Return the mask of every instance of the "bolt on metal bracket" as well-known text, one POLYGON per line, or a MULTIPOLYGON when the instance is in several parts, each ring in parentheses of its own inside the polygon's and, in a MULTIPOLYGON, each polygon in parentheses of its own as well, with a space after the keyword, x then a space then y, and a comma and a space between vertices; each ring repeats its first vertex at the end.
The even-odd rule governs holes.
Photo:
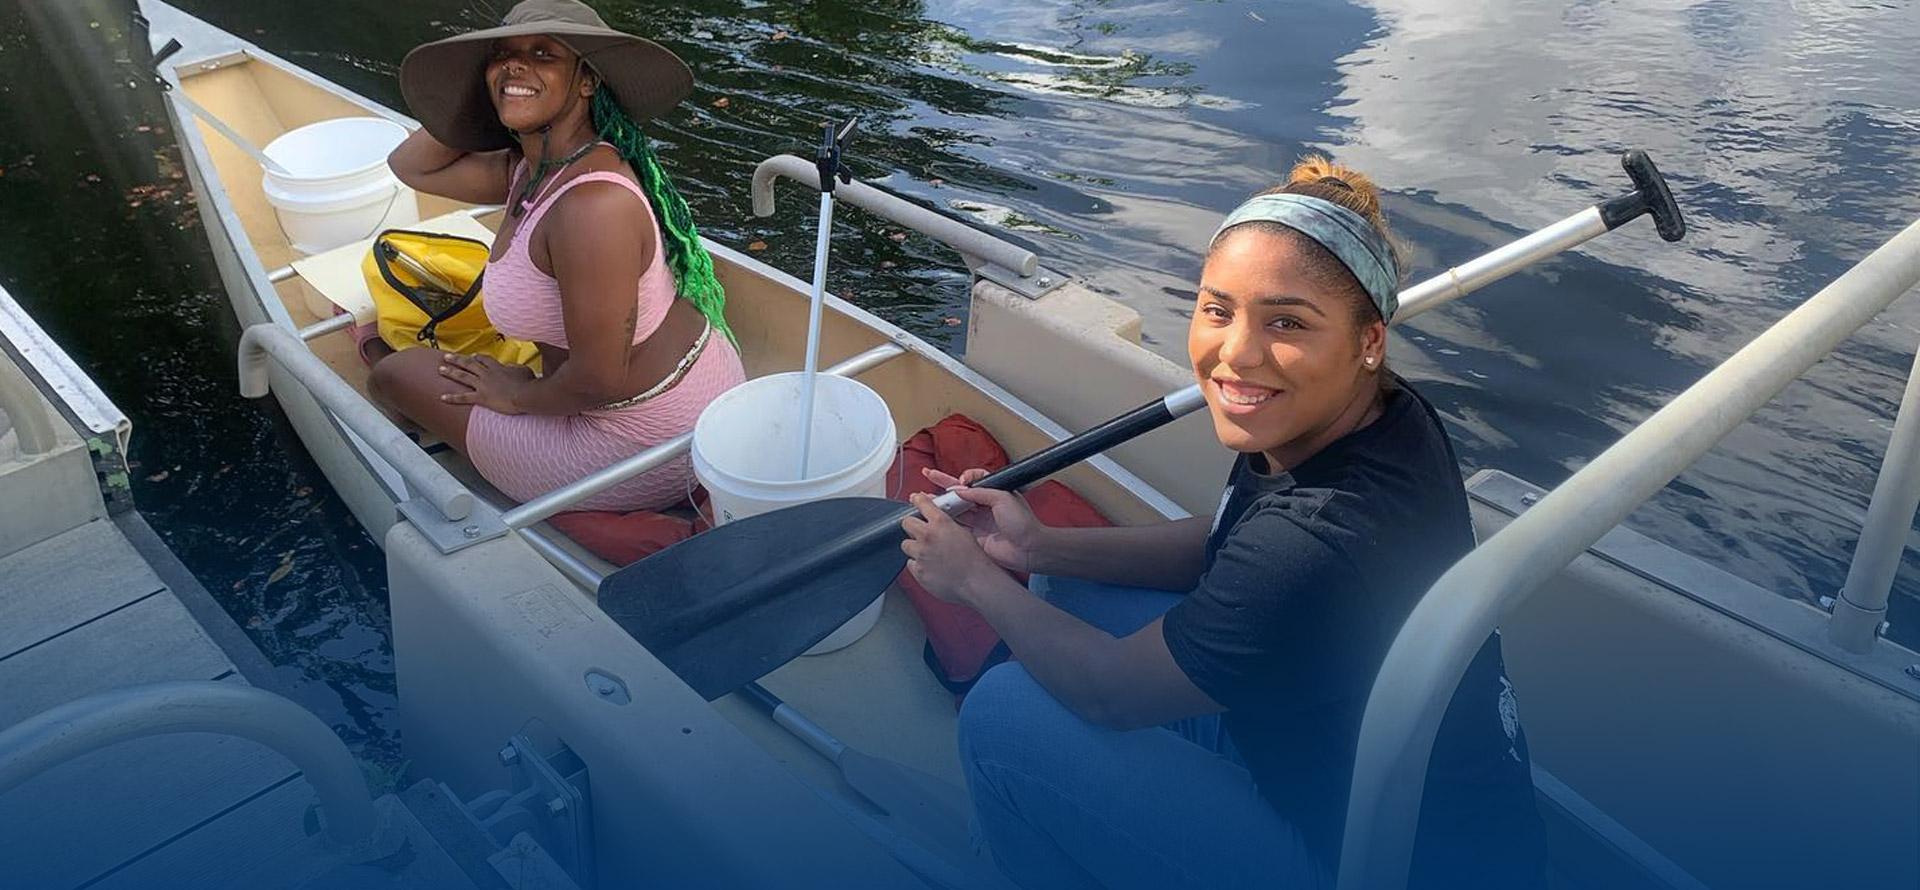
POLYGON ((556 738, 546 745, 553 753, 544 755, 531 736, 548 736, 534 720, 523 733, 512 736, 507 745, 498 751, 498 759, 508 770, 512 792, 490 792, 503 800, 488 800, 485 794, 467 806, 481 826, 502 845, 510 845, 515 834, 526 831, 582 887, 592 887, 595 874, 592 818, 586 767, 576 754, 556 738), (478 805, 484 801, 488 805, 483 815, 478 805))
POLYGON ((1068 276, 1040 266, 1032 276, 1022 276, 1013 270, 988 262, 980 261, 970 264, 973 273, 977 276, 994 282, 1028 299, 1037 299, 1066 283, 1068 276))
POLYGON ((497 512, 478 504, 469 516, 460 520, 447 520, 434 505, 420 498, 410 498, 398 504, 400 512, 410 522, 443 554, 450 554, 474 545, 505 536, 510 530, 504 523, 497 512))

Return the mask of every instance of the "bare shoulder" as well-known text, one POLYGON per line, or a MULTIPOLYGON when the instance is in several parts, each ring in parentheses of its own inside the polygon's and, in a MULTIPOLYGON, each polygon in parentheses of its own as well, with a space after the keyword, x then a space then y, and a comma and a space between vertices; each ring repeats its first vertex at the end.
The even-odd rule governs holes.
POLYGON ((570 230, 577 225, 612 233, 646 234, 654 224, 647 202, 641 195, 638 177, 625 161, 608 146, 604 145, 584 159, 582 175, 595 175, 601 178, 572 187, 557 202, 552 213, 566 219, 570 230), (626 181, 616 182, 601 174, 614 174, 626 181))
POLYGON ((598 179, 572 186, 556 200, 546 219, 541 222, 538 237, 546 256, 561 259, 560 266, 572 260, 607 269, 631 267, 636 273, 652 262, 655 222, 646 202, 631 184, 598 179))

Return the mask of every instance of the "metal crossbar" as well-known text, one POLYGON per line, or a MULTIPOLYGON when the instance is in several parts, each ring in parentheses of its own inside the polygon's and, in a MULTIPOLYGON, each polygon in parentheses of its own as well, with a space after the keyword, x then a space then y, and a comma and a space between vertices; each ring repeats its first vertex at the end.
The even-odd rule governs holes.
MULTIPOLYGON (((1805 371, 1920 280, 1920 222, 1915 222, 1693 385, 1444 574, 1414 608, 1383 662, 1365 711, 1357 749, 1338 877, 1340 890, 1375 890, 1405 886, 1429 758, 1440 721, 1466 668, 1499 620, 1805 371)), ((1907 427, 1909 435, 1894 437, 1896 447, 1913 439, 1911 414, 1904 411, 1895 429, 1907 427)), ((1880 510, 1886 521, 1910 522, 1911 503, 1904 517, 1891 508, 1880 510)), ((1911 461, 1912 453, 1889 451, 1897 466, 1911 461)), ((1887 591, 1877 594, 1882 609, 1887 591)))
POLYGON ((242 337, 239 350, 240 389, 244 397, 259 398, 269 393, 268 358, 279 364, 343 424, 363 439, 400 474, 412 492, 429 503, 449 522, 464 519, 473 511, 474 495, 403 433, 397 426, 321 361, 296 334, 269 322, 248 326, 242 337))

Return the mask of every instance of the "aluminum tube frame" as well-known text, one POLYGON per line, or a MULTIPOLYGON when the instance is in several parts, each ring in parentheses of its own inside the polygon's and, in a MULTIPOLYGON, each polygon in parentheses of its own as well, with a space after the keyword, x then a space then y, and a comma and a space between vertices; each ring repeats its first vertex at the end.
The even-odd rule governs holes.
POLYGON ((585 590, 596 591, 606 575, 597 570, 538 529, 522 528, 516 530, 526 542, 567 578, 585 590))
POLYGON ((1358 742, 1338 878, 1340 890, 1396 890, 1405 886, 1431 749, 1441 718, 1469 662, 1502 617, 1837 345, 1920 280, 1920 223, 1916 221, 1694 384, 1445 573, 1414 608, 1387 654, 1369 697, 1358 742))
POLYGON ((381 824, 362 774, 351 753, 327 725, 305 709, 278 695, 240 684, 209 681, 176 681, 125 687, 91 695, 51 708, 0 732, 0 794, 45 771, 86 754, 125 741, 167 734, 202 732, 238 737, 266 746, 292 761, 313 787, 324 809, 328 838, 346 850, 372 854, 391 852, 401 838, 381 824))
MULTIPOLYGON (((661 443, 504 512, 500 518, 509 528, 524 529, 567 509, 585 499, 662 465, 688 452, 691 442, 691 432, 661 443)), ((905 347, 888 343, 865 351, 821 372, 838 376, 854 376, 907 352, 905 347)))
MULTIPOLYGON (((835 198, 929 236, 962 254, 970 268, 977 268, 981 261, 1009 269, 1023 278, 1032 277, 1038 271, 1038 257, 1034 252, 857 181, 835 185, 835 198)), ((793 155, 781 154, 764 160, 755 168, 751 188, 753 213, 761 218, 775 213, 773 182, 778 177, 790 178, 817 192, 820 185, 816 163, 793 155)))
POLYGON ((354 323, 351 315, 341 314, 299 329, 298 334, 301 340, 310 341, 331 333, 349 328, 354 323))
POLYGON ((1452 301, 1544 259, 1579 245, 1609 231, 1598 209, 1589 207, 1549 226, 1461 265, 1447 270, 1400 292, 1396 320, 1404 319, 1452 301))
POLYGON ((1920 509, 1920 391, 1920 350, 1910 369, 1890 440, 1884 455, 1864 523, 1845 582, 1835 599, 1828 629, 1829 640, 1844 650, 1860 655, 1870 651, 1886 616, 1890 591, 1901 560, 1916 509, 1920 509))
POLYGON ((450 523, 465 519, 473 510, 474 496, 378 410, 315 356, 296 334, 269 322, 249 326, 242 335, 238 359, 241 394, 251 399, 269 394, 268 358, 276 362, 346 426, 354 431, 397 471, 416 496, 433 505, 450 523))

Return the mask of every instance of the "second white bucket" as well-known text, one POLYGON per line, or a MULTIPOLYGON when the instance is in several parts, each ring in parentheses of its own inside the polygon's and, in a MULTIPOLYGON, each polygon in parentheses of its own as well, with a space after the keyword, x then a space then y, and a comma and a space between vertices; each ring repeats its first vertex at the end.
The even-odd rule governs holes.
MULTIPOLYGON (((754 378, 720 395, 702 411, 692 435, 691 456, 695 475, 708 491, 715 525, 802 503, 836 497, 886 497, 886 473, 892 464, 897 443, 895 426, 885 401, 870 388, 852 379, 817 374, 808 472, 803 479, 798 466, 800 411, 803 373, 793 372, 754 378)), ((853 643, 875 626, 883 606, 884 590, 872 603, 805 654, 822 654, 853 643)))
POLYGON ((387 155, 407 137, 408 131, 398 123, 375 117, 347 117, 320 121, 286 132, 269 143, 262 151, 288 172, 282 174, 266 170, 262 185, 268 202, 272 205, 291 246, 302 255, 312 255, 370 237, 387 228, 402 227, 419 221, 416 194, 395 177, 386 163, 387 155))

